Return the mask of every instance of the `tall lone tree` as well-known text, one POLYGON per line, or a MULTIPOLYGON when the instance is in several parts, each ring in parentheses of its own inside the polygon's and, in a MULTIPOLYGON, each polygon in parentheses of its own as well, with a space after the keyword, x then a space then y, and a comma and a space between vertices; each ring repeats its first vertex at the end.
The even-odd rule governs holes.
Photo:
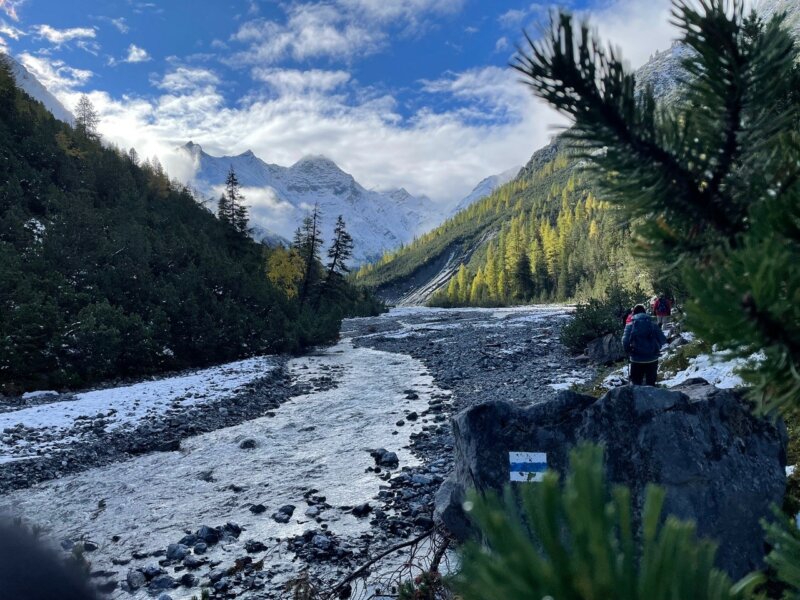
POLYGON ((352 257, 354 244, 352 236, 346 230, 346 226, 342 216, 339 214, 334 230, 334 238, 328 252, 328 257, 326 281, 331 282, 337 277, 343 277, 351 271, 346 262, 352 257))
POLYGON ((75 111, 75 119, 76 129, 81 133, 88 138, 98 138, 97 128, 99 124, 99 117, 97 112, 87 95, 83 94, 79 99, 75 111))
POLYGON ((241 187, 234 169, 231 164, 225 183, 225 189, 219 199, 217 215, 220 220, 229 224, 240 234, 247 234, 248 230, 248 209, 244 202, 244 197, 241 191, 241 187))
POLYGON ((320 276, 320 250, 323 243, 320 228, 322 214, 316 203, 311 213, 305 217, 301 226, 296 230, 292 246, 299 254, 303 262, 303 276, 299 296, 301 305, 306 301, 314 287, 318 283, 320 276))

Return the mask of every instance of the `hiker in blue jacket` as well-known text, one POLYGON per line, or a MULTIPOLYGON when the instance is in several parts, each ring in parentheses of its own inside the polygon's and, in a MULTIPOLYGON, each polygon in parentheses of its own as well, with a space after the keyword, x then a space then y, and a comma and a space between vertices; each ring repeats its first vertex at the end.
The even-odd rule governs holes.
POLYGON ((666 338, 660 327, 646 313, 645 307, 640 304, 634 307, 632 320, 625 328, 622 340, 624 350, 630 356, 630 382, 635 385, 642 385, 644 380, 645 385, 654 386, 657 378, 658 362, 661 347, 666 343, 666 338))

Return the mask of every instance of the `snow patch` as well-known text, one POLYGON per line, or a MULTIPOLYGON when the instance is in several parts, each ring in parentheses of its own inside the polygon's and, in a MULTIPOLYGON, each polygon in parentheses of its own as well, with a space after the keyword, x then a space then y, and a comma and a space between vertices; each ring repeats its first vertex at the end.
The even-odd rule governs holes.
MULTIPOLYGON (((7 433, 14 429, 26 431, 25 440, 14 442, 5 435, 0 438, 0 460, 16 460, 51 451, 80 438, 81 434, 71 431, 79 421, 102 416, 104 430, 111 431, 124 426, 134 425, 146 417, 158 416, 177 406, 183 409, 199 404, 218 401, 230 396, 239 388, 265 376, 276 368, 277 362, 274 357, 257 357, 197 371, 191 374, 78 394, 71 400, 49 403, 0 414, 0 431, 7 433)), ((31 392, 26 397, 37 397, 54 392, 31 392)))
POLYGON ((729 389, 743 386, 744 382, 736 372, 753 360, 757 360, 759 356, 753 355, 747 359, 739 358, 729 358, 723 352, 713 354, 703 354, 691 359, 687 368, 677 373, 672 377, 661 382, 665 386, 674 387, 692 378, 702 378, 718 388, 729 389))

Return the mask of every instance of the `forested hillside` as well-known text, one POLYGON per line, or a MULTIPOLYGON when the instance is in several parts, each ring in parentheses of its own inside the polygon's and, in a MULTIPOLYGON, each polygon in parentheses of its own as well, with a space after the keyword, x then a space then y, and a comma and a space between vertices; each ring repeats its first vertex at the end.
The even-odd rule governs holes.
POLYGON ((0 391, 15 392, 42 386, 76 386, 103 379, 215 363, 257 353, 295 351, 309 344, 335 339, 342 314, 376 310, 374 303, 352 288, 337 285, 336 300, 318 297, 292 298, 266 277, 270 252, 200 206, 186 189, 170 181, 159 165, 139 164, 135 155, 104 147, 88 126, 74 128, 53 118, 44 106, 20 91, 7 67, 0 68, 0 391))
POLYGON ((558 301, 599 295, 613 282, 630 287, 650 285, 648 272, 629 255, 629 228, 622 224, 609 204, 598 200, 579 163, 556 141, 536 153, 517 178, 455 216, 436 229, 396 252, 385 256, 379 263, 362 268, 356 275, 358 281, 382 289, 413 275, 415 271, 449 253, 462 253, 466 260, 446 285, 433 295, 430 303, 441 306, 493 306, 513 302, 558 301))
MULTIPOLYGON (((429 298, 429 303, 440 306, 490 306, 514 303, 580 300, 604 295, 609 284, 619 284, 630 289, 649 290, 655 283, 643 262, 635 260, 630 251, 630 228, 607 203, 599 201, 596 188, 583 168, 586 164, 568 151, 560 136, 536 153, 514 180, 399 251, 385 255, 377 264, 365 266, 357 274, 358 281, 377 288, 379 294, 395 301, 447 263, 450 272, 439 278, 445 284, 429 298)), ((661 102, 673 103, 679 98, 679 83, 685 76, 682 63, 687 54, 686 47, 676 44, 670 48, 656 53, 636 73, 639 90, 649 88, 661 102)))

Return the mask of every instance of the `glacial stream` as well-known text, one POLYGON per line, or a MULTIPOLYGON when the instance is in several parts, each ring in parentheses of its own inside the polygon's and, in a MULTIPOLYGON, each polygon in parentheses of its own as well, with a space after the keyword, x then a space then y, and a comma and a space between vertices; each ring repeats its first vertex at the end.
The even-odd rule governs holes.
MULTIPOLYGON (((347 340, 329 349, 290 362, 291 373, 303 382, 323 378, 336 387, 292 398, 272 415, 183 441, 180 451, 155 453, 54 481, 0 497, 0 512, 21 516, 27 522, 42 528, 50 542, 91 540, 100 546, 88 556, 93 571, 114 572, 122 577, 131 565, 115 566, 111 560, 164 548, 203 525, 217 526, 233 520, 245 530, 238 541, 215 549, 212 559, 222 561, 242 553, 245 539, 274 539, 299 534, 317 523, 304 514, 303 494, 313 488, 333 507, 321 514, 330 530, 339 536, 350 537, 369 530, 369 520, 357 518, 337 508, 373 501, 383 481, 366 469, 375 463, 368 451, 381 446, 397 453, 402 466, 414 465, 416 460, 406 448, 410 434, 421 426, 412 422, 398 429, 394 423, 410 411, 423 411, 433 393, 441 395, 420 361, 401 355, 354 347, 347 340), (298 507, 289 523, 279 524, 268 516, 287 503, 298 507), (255 504, 263 504, 267 511, 256 516, 248 509, 255 504), (255 440, 256 448, 242 449, 239 445, 245 439, 255 440), (406 399, 405 389, 417 392, 418 399, 406 399)), ((288 559, 270 555, 270 565, 291 574, 294 569, 288 559)), ((198 591, 177 589, 168 592, 174 599, 189 598, 198 591)), ((148 593, 131 594, 118 589, 111 597, 146 598, 148 593)))
MULTIPOLYGON (((345 552, 349 562, 312 560, 312 572, 323 573, 328 584, 337 581, 382 549, 425 530, 434 491, 449 467, 452 452, 445 439, 451 401, 461 404, 499 397, 520 402, 541 401, 588 374, 560 357, 554 327, 569 313, 565 307, 532 307, 520 309, 448 311, 403 308, 377 318, 346 322, 341 343, 289 362, 290 378, 307 390, 260 418, 181 440, 178 451, 154 452, 53 480, 0 496, 0 516, 12 517, 41 532, 41 538, 65 557, 71 544, 89 541, 98 548, 86 553, 94 580, 112 599, 160 598, 149 579, 129 589, 129 573, 159 566, 176 581, 189 572, 197 576, 195 583, 162 590, 174 600, 197 598, 216 568, 229 572, 245 556, 259 566, 256 576, 264 587, 239 588, 234 597, 253 598, 292 597, 279 590, 310 565, 286 541, 309 531, 331 537, 337 552, 345 552), (241 535, 213 544, 199 557, 203 567, 185 569, 179 560, 164 564, 164 550, 204 526, 219 527, 231 522, 242 528, 241 535), (405 533, 370 521, 388 497, 403 498, 405 533), (424 466, 411 450, 412 435, 424 432, 439 444, 433 452, 429 443, 424 466), (399 468, 378 469, 370 451, 381 447, 398 455, 399 468), (435 361, 436 371, 451 391, 440 389, 423 361, 409 355, 435 361), (272 517, 285 504, 296 507, 287 523, 278 522, 272 517), (370 502, 372 514, 355 516, 350 508, 370 502), (396 484, 409 467, 406 484, 396 484), (256 551, 248 542, 259 541, 256 551)), ((219 411, 225 411, 225 397, 209 396, 208 388, 219 390, 247 383, 242 365, 224 386, 215 370, 207 386, 202 371, 192 377, 199 385, 179 397, 212 398, 219 411)), ((30 426, 45 427, 42 414, 72 414, 63 402, 1 415, 7 426, 28 418, 30 426)), ((148 389, 174 391, 169 377, 148 389)), ((156 391, 138 401, 155 403, 162 395, 156 391)), ((384 520, 395 514, 389 503, 384 520)), ((316 537, 305 546, 315 550, 316 537)), ((265 373, 275 368, 266 360, 265 373)))

